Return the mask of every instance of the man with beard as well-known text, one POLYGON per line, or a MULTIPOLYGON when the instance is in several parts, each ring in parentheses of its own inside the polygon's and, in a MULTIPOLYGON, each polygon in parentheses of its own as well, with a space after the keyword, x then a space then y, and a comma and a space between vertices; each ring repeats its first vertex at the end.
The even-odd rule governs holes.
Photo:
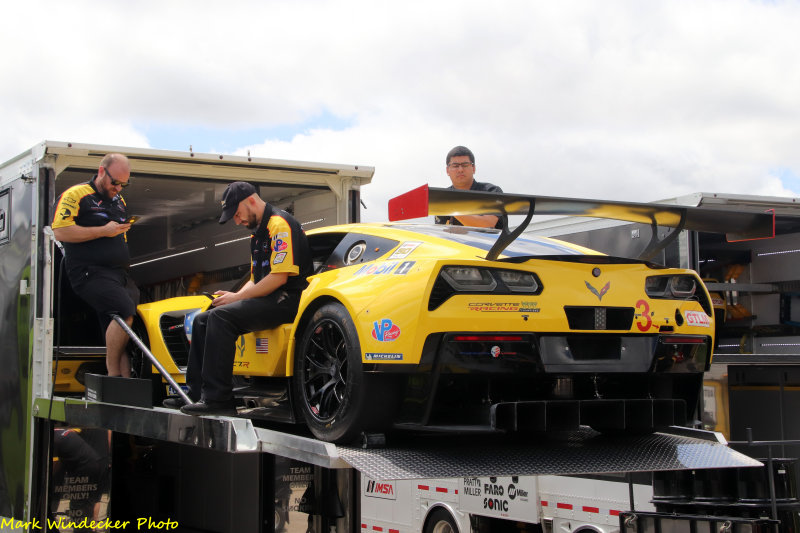
POLYGON ((51 225, 55 236, 64 246, 66 271, 73 290, 97 312, 105 336, 106 346, 106 365, 109 376, 131 377, 131 365, 126 350, 129 338, 123 329, 110 316, 117 313, 131 326, 140 294, 129 274, 130 257, 126 233, 132 227, 127 223, 126 204, 120 192, 130 184, 130 166, 127 156, 113 152, 102 158, 97 174, 89 181, 69 188, 57 200, 51 225))
POLYGON ((181 412, 194 415, 216 414, 236 415, 236 405, 232 390, 232 376, 236 340, 240 335, 257 330, 270 329, 293 320, 297 312, 301 293, 308 284, 306 279, 313 271, 308 241, 298 221, 286 212, 272 206, 260 198, 252 184, 236 181, 228 186, 222 197, 222 212, 219 222, 223 224, 232 218, 237 225, 244 225, 253 232, 251 239, 251 279, 236 292, 218 291, 208 311, 197 314, 192 323, 192 339, 187 370, 188 396, 196 403, 185 405, 181 398, 168 398, 163 405, 174 408, 181 406, 181 412))

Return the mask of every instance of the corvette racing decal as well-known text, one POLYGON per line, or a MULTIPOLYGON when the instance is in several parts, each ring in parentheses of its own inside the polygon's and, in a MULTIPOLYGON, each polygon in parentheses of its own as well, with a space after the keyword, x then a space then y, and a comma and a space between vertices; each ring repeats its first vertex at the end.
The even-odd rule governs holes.
POLYGON ((372 337, 381 342, 390 342, 396 340, 400 335, 400 328, 389 319, 381 319, 383 320, 373 322, 372 337))
POLYGON ((540 312, 537 302, 521 301, 523 302, 484 302, 468 303, 468 310, 482 312, 513 312, 536 313, 540 312))
POLYGON ((687 325, 693 326, 704 327, 710 327, 710 318, 705 312, 691 311, 685 311, 684 314, 686 319, 687 325))

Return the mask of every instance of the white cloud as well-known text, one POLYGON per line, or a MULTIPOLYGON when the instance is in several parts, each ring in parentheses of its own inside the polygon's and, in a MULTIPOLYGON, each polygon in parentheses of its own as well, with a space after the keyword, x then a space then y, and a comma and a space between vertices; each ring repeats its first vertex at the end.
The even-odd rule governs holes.
POLYGON ((347 118, 351 126, 335 132, 322 124, 287 141, 254 138, 247 148, 256 156, 370 165, 377 167, 373 183, 363 189, 367 220, 385 219, 386 199, 422 183, 445 186, 444 155, 456 143, 470 146, 478 158, 478 177, 495 182, 509 192, 649 201, 699 191, 797 196, 796 184, 780 181, 784 172, 800 176, 800 156, 796 147, 800 132, 800 73, 793 67, 799 46, 800 3, 787 1, 579 1, 548 3, 519 0, 495 3, 454 1, 390 3, 361 0, 321 1, 170 1, 102 2, 79 0, 70 3, 33 1, 5 6, 0 38, 2 57, 0 161, 45 138, 138 146, 149 144, 140 125, 171 124, 182 127, 261 129, 301 123, 325 114, 347 118))

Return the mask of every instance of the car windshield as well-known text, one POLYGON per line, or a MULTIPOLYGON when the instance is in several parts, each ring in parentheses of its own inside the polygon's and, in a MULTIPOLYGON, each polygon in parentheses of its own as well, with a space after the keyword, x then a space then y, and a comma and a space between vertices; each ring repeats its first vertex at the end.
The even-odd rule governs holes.
MULTIPOLYGON (((395 227, 418 233, 437 237, 453 241, 487 251, 494 245, 500 235, 500 230, 492 228, 480 228, 446 225, 410 225, 394 224, 395 227)), ((520 236, 501 253, 508 257, 550 256, 559 255, 584 255, 584 252, 573 248, 564 243, 546 238, 531 236, 520 236)))

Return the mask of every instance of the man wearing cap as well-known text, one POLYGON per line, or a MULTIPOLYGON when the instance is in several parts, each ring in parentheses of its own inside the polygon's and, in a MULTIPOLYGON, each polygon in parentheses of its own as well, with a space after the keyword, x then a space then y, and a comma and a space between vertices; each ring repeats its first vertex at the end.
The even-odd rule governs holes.
POLYGON ((188 396, 196 403, 184 405, 181 398, 169 398, 164 402, 167 407, 181 407, 182 412, 194 415, 216 414, 235 415, 236 409, 232 389, 232 376, 236 340, 240 335, 257 330, 269 329, 293 320, 297 312, 301 293, 308 284, 306 279, 313 271, 308 241, 298 221, 286 212, 278 209, 262 200, 253 185, 245 182, 236 182, 229 185, 223 195, 220 225, 232 218, 237 225, 244 225, 253 232, 251 239, 251 278, 238 292, 218 291, 210 309, 195 316, 192 327, 192 339, 187 370, 188 396))

